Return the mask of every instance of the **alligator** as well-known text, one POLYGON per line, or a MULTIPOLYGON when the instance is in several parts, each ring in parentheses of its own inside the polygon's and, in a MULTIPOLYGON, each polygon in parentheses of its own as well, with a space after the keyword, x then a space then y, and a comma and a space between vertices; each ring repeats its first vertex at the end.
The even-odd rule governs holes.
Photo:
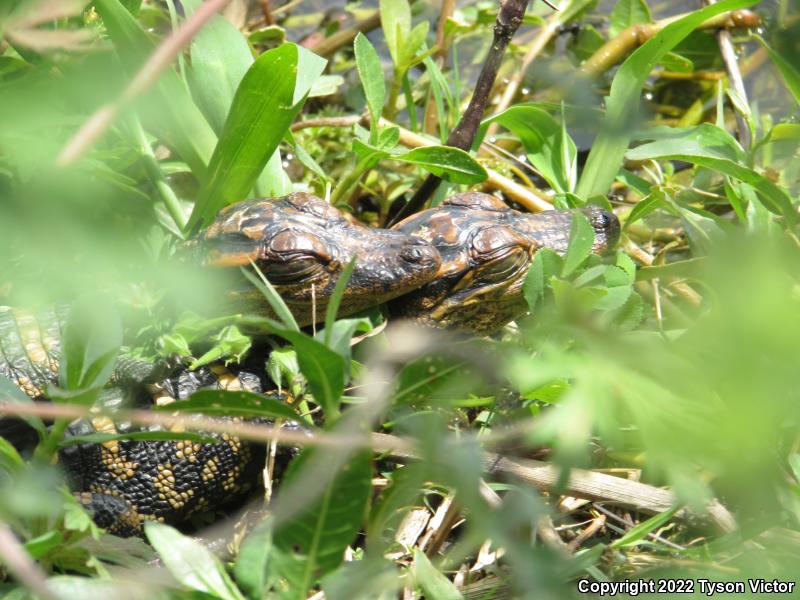
MULTIPOLYGON (((342 299, 340 316, 389 301, 390 314, 427 325, 478 334, 491 333, 525 311, 522 285, 536 250, 546 247, 564 255, 568 246, 573 212, 563 210, 528 215, 511 209, 494 196, 472 192, 449 197, 442 205, 410 217, 389 230, 371 229, 352 223, 330 204, 309 194, 297 193, 281 198, 248 200, 226 207, 195 243, 194 250, 205 264, 218 267, 256 265, 274 285, 301 325, 308 325, 324 310, 346 265, 357 256, 342 299)), ((59 452, 71 488, 101 526, 118 535, 140 535, 145 520, 180 522, 196 511, 214 509, 254 485, 263 459, 263 449, 226 434, 216 444, 185 441, 116 441, 68 446, 59 452)), ((47 310, 37 314, 10 309, 0 314, 0 372, 32 398, 42 398, 45 386, 58 378, 59 341, 64 319, 63 311, 47 310)), ((137 405, 183 399, 200 388, 242 389, 259 393, 273 393, 261 360, 227 369, 217 364, 195 371, 180 368, 161 380, 151 374, 137 381, 116 371, 113 383, 103 396, 114 404, 126 399, 137 405)), ((619 237, 619 223, 612 213, 594 207, 582 211, 595 228, 594 252, 609 251, 619 237)), ((69 434, 123 431, 106 418, 74 423, 69 434)), ((235 289, 231 300, 262 312, 269 310, 252 292, 235 289)))

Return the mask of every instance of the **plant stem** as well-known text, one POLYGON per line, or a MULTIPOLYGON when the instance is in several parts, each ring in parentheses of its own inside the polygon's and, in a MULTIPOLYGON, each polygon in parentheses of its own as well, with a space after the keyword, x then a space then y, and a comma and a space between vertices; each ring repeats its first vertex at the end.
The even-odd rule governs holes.
MULTIPOLYGON (((477 80, 474 93, 461 119, 448 138, 447 145, 468 151, 474 140, 506 49, 521 22, 528 4, 528 0, 505 0, 498 13, 494 29, 493 42, 477 80)), ((420 210, 439 185, 440 178, 429 175, 415 194, 390 222, 389 226, 420 210)))
POLYGON ((159 194, 166 208, 177 227, 177 231, 182 233, 186 227, 187 219, 183 211, 179 200, 166 180, 147 139, 138 117, 134 116, 131 119, 131 126, 140 148, 145 169, 159 194))
POLYGON ((331 203, 335 206, 339 204, 347 195, 350 191, 358 182, 362 176, 374 163, 374 157, 370 156, 366 156, 359 160, 351 172, 345 177, 341 181, 334 189, 331 195, 331 203))
POLYGON ((395 120, 398 111, 397 107, 397 103, 402 87, 403 80, 405 76, 406 70, 395 67, 395 70, 390 88, 388 100, 385 107, 383 117, 391 121, 395 120))

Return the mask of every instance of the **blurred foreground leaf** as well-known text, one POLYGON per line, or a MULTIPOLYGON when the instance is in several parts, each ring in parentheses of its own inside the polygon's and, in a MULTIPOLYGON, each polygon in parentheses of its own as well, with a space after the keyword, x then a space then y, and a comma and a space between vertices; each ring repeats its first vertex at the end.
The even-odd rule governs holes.
POLYGON ((321 74, 325 61, 302 47, 287 43, 273 50, 263 53, 252 65, 240 83, 219 141, 209 164, 209 178, 201 191, 187 227, 190 231, 210 221, 220 208, 247 197, 261 172, 287 132, 292 121, 302 106, 314 80, 321 74))

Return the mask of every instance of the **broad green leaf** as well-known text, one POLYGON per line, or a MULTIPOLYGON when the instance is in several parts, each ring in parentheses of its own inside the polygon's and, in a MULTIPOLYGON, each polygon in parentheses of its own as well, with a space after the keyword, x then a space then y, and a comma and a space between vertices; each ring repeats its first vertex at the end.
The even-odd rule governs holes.
POLYGON ((249 597, 253 599, 259 599, 264 596, 266 584, 267 565, 273 548, 272 539, 272 521, 264 520, 248 533, 243 542, 236 561, 233 572, 237 582, 249 597))
POLYGON ((0 436, 0 470, 10 474, 24 467, 24 461, 12 443, 3 436, 0 436))
MULTIPOLYGON (((281 550, 292 564, 283 571, 292 589, 292 597, 306 598, 305 592, 323 576, 333 570, 342 562, 345 549, 354 541, 363 522, 371 490, 371 452, 362 451, 353 454, 349 460, 323 488, 309 491, 312 496, 308 504, 289 520, 275 526, 273 539, 275 547, 281 550)), ((304 467, 327 450, 321 449, 306 449, 291 464, 284 479, 283 486, 289 486, 294 479, 302 476, 304 467)))
POLYGON ((578 33, 572 50, 579 61, 583 62, 589 58, 605 44, 606 40, 600 32, 592 25, 588 24, 582 24, 578 33))
POLYGON ((252 53, 242 34, 225 17, 217 16, 210 20, 193 39, 190 50, 191 66, 188 75, 192 93, 212 127, 219 135, 222 131, 236 91, 241 81, 254 61, 252 53))
MULTIPOLYGON (((188 72, 188 78, 194 96, 217 135, 221 134, 232 104, 237 89, 241 81, 254 61, 254 56, 244 36, 225 18, 218 16, 209 21, 193 40, 191 47, 191 68, 188 72)), ((283 169, 280 152, 276 150, 259 176, 256 185, 258 195, 267 196, 277 196, 289 193, 291 186, 285 186, 286 175, 283 169)), ((201 4, 201 0, 190 0, 183 3, 188 15, 195 11, 201 4)))
POLYGON ((585 260, 591 252, 592 246, 594 242, 594 230, 591 224, 582 213, 575 211, 572 216, 572 220, 569 245, 564 260, 561 276, 566 278, 573 273, 585 260))
POLYGON ((377 135, 377 124, 383 109, 386 91, 383 71, 378 53, 364 34, 360 33, 355 37, 354 48, 357 68, 364 91, 371 120, 371 132, 373 136, 377 135))
POLYGON ((402 45, 411 30, 411 13, 408 0, 380 0, 379 6, 381 23, 386 43, 395 66, 401 66, 400 59, 402 49, 402 45))
POLYGON ((553 251, 545 248, 537 251, 535 255, 533 263, 526 277, 524 288, 525 298, 530 310, 534 311, 540 299, 544 297, 544 294, 547 284, 553 276, 561 272, 563 265, 563 259, 553 251))
POLYGON ((232 362, 239 362, 252 346, 252 341, 250 337, 242 333, 236 325, 228 325, 211 337, 208 341, 212 345, 210 349, 197 359, 192 361, 189 366, 190 369, 196 369, 207 364, 224 359, 226 365, 232 362))
POLYGON ((618 0, 611 12, 609 30, 609 38, 615 38, 625 29, 633 25, 644 23, 649 23, 653 20, 649 8, 645 0, 618 0))
POLYGON ((51 531, 26 542, 24 546, 26 551, 36 560, 40 559, 53 549, 58 547, 64 541, 64 534, 60 531, 51 531))
POLYGON ((427 556, 416 547, 413 556, 414 561, 412 568, 415 582, 423 591, 426 598, 434 598, 437 600, 463 600, 463 597, 454 584, 443 574, 433 566, 427 556))
POLYGON ((607 102, 607 111, 600 132, 593 145, 575 193, 584 198, 607 192, 622 165, 624 156, 634 130, 632 124, 639 111, 641 90, 656 63, 705 20, 726 11, 747 7, 755 4, 757 0, 724 0, 696 11, 668 25, 627 58, 615 75, 607 102))
POLYGON ((426 20, 414 26, 411 30, 408 35, 403 41, 403 45, 400 49, 400 66, 409 66, 414 63, 418 52, 424 44, 429 28, 429 24, 426 20))
POLYGON ((301 370, 307 381, 315 400, 323 409, 327 417, 333 417, 338 414, 339 406, 344 389, 347 366, 342 356, 324 344, 299 331, 279 330, 274 332, 292 343, 297 351, 298 362, 301 370))
POLYGON ((325 345, 332 349, 342 356, 348 365, 351 357, 351 345, 352 339, 356 331, 369 331, 373 328, 370 319, 361 317, 363 318, 348 318, 336 320, 330 329, 330 334, 327 326, 323 331, 317 333, 316 338, 324 340, 326 336, 330 335, 330 340, 325 342, 325 345))
POLYGON ((418 165, 434 175, 452 183, 471 185, 484 181, 488 176, 485 168, 466 152, 456 148, 445 146, 428 146, 414 149, 404 154, 391 156, 392 160, 397 160, 418 165))
MULTIPOLYGON (((0 374, 0 402, 10 404, 30 404, 34 401, 20 390, 21 389, 10 380, 4 376, 0 374)), ((40 435, 44 435, 46 431, 46 427, 40 417, 31 415, 19 417, 29 425, 35 429, 40 435)), ((11 434, 4 429, 0 429, 0 435, 7 437, 11 434)))
POLYGON ((659 208, 668 210, 669 212, 673 212, 673 207, 665 199, 662 191, 655 188, 652 194, 644 198, 634 206, 625 222, 625 228, 644 218, 659 208))
POLYGON ((629 151, 626 155, 631 160, 660 159, 668 159, 683 160, 718 171, 753 186, 758 192, 764 206, 774 213, 781 214, 791 223, 795 222, 797 217, 791 198, 786 191, 744 164, 743 153, 730 135, 713 125, 704 124, 695 128, 674 130, 672 136, 641 145, 629 151))
POLYGON ((60 387, 69 391, 73 391, 99 387, 105 384, 111 376, 118 353, 122 344, 122 325, 118 315, 108 301, 86 296, 74 304, 69 311, 63 335, 63 346, 59 376, 60 387))
POLYGON ((280 348, 271 350, 267 363, 267 373, 274 383, 280 388, 292 385, 296 377, 300 372, 296 351, 291 348, 280 348))
POLYGON ((397 598, 402 585, 397 566, 393 562, 383 558, 374 558, 367 555, 365 559, 348 562, 325 577, 321 582, 321 586, 327 600, 353 600, 357 598, 376 600, 393 600, 397 598))
POLYGON ((755 36, 768 52, 772 61, 773 61, 780 72, 786 86, 789 90, 796 102, 800 105, 800 72, 795 65, 770 47, 764 39, 759 36, 755 36))
POLYGON ((562 125, 546 111, 533 104, 523 104, 514 106, 483 121, 481 125, 483 132, 490 123, 496 122, 515 134, 523 144, 527 157, 531 164, 557 193, 571 192, 574 186, 573 179, 576 166, 577 149, 573 141, 562 129, 562 125))
POLYGON ((220 208, 247 197, 261 172, 274 153, 302 105, 311 83, 322 71, 326 61, 293 44, 285 44, 278 48, 265 52, 252 65, 240 83, 223 130, 209 165, 209 178, 201 191, 188 225, 190 231, 209 221, 220 208), (305 63, 305 72, 300 71, 300 62, 305 63), (300 100, 293 101, 299 95, 300 100))
MULTIPOLYGON (((143 111, 142 117, 147 127, 175 149, 190 167, 196 178, 202 182, 206 182, 207 166, 212 156, 217 139, 212 129, 189 95, 186 87, 173 69, 169 68, 163 74, 147 97, 147 110, 143 111)), ((154 45, 149 35, 125 7, 117 0, 95 0, 94 7, 100 15, 124 65, 130 74, 134 74, 154 49, 154 45)))
POLYGON ((253 417, 282 418, 295 421, 299 416, 291 407, 279 398, 245 391, 225 390, 214 390, 210 389, 196 391, 186 400, 174 402, 164 406, 155 406, 152 410, 160 410, 164 412, 197 412, 210 415, 253 417))
POLYGON ((230 578, 223 565, 206 546, 186 536, 169 526, 158 522, 149 521, 144 524, 145 534, 148 540, 156 550, 164 564, 173 576, 182 584, 192 590, 196 590, 226 600, 245 600, 230 578))

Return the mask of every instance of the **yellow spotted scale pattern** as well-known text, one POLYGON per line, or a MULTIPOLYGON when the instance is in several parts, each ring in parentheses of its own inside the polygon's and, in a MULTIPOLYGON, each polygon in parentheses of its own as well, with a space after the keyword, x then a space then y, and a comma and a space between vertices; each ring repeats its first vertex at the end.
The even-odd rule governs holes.
MULTIPOLYGON (((213 509, 240 496, 257 482, 263 462, 263 447, 243 443, 236 435, 221 434, 216 443, 199 443, 191 440, 147 441, 116 440, 67 446, 59 454, 59 459, 76 497, 92 514, 96 523, 119 536, 141 535, 143 523, 149 519, 176 524, 196 512, 213 509)), ((10 380, 31 398, 43 399, 46 384, 58 381, 59 343, 67 310, 51 308, 35 313, 0 306, 0 375, 10 380)), ((266 383, 256 370, 232 372, 219 365, 192 371, 181 369, 157 383, 137 384, 129 380, 111 385, 103 392, 104 405, 126 404, 140 407, 154 403, 162 405, 185 398, 200 388, 243 390, 261 393, 266 383)), ((71 435, 126 432, 134 429, 119 427, 105 416, 73 423, 68 430, 71 435)))

